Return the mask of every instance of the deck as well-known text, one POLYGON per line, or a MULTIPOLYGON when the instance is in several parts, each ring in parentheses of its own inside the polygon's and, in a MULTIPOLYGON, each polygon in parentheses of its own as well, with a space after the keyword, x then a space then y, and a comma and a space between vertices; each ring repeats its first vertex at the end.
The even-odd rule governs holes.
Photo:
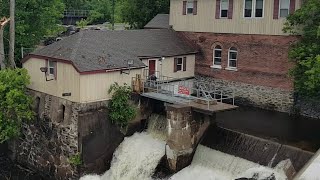
POLYGON ((132 87, 134 91, 138 93, 142 96, 148 98, 158 100, 166 103, 183 105, 190 106, 196 111, 207 114, 211 114, 224 111, 232 110, 238 108, 238 107, 234 105, 234 91, 223 91, 217 87, 213 84, 209 84, 205 82, 194 81, 194 79, 178 80, 171 77, 161 76, 155 80, 145 75, 143 79, 139 76, 132 78, 132 87))
POLYGON ((144 92, 146 93, 142 93, 141 96, 157 100, 172 104, 178 104, 190 106, 196 111, 201 112, 206 114, 210 114, 220 112, 231 110, 238 108, 237 106, 229 104, 218 102, 215 104, 209 104, 197 103, 194 98, 190 97, 171 96, 171 95, 154 92, 144 92))

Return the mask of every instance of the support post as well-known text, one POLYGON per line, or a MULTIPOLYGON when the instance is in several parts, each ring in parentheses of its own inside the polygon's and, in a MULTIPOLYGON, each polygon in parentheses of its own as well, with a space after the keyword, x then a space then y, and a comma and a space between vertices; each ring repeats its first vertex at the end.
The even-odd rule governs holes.
POLYGON ((204 114, 199 114, 193 115, 192 109, 190 106, 176 105, 168 104, 166 106, 168 126, 168 136, 166 148, 166 155, 169 168, 172 172, 176 172, 182 169, 190 164, 192 160, 195 151, 203 136, 210 124, 212 117, 204 114))

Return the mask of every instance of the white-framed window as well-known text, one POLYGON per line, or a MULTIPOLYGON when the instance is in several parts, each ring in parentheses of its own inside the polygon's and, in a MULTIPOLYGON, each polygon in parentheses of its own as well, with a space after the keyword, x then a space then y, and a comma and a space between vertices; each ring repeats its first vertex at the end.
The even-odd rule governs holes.
POLYGON ((279 16, 280 18, 284 18, 288 16, 290 11, 290 0, 280 0, 279 3, 280 3, 279 6, 279 16))
POLYGON ((264 0, 244 0, 244 17, 247 18, 262 18, 264 13, 264 0))
POLYGON ((177 58, 177 63, 176 70, 178 71, 182 71, 183 69, 183 58, 177 58))
POLYGON ((218 45, 214 48, 213 53, 213 66, 211 67, 216 68, 221 68, 222 58, 222 47, 219 45, 218 45))
POLYGON ((186 8, 186 14, 193 14, 194 12, 194 1, 187 1, 186 8))
POLYGON ((236 70, 237 68, 238 62, 237 64, 238 53, 237 48, 233 47, 232 46, 229 50, 228 57, 228 69, 236 70))
POLYGON ((220 18, 227 18, 228 16, 229 4, 229 0, 221 0, 220 7, 220 18))
POLYGON ((49 75, 53 75, 54 77, 55 73, 56 63, 55 61, 50 61, 49 59, 48 64, 48 73, 49 75))

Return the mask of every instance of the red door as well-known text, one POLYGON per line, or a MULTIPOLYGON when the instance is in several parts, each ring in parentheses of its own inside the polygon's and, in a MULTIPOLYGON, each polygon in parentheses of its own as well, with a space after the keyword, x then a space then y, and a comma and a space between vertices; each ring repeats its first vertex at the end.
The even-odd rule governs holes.
POLYGON ((149 76, 154 75, 155 75, 156 67, 155 69, 156 64, 156 60, 149 60, 149 76))

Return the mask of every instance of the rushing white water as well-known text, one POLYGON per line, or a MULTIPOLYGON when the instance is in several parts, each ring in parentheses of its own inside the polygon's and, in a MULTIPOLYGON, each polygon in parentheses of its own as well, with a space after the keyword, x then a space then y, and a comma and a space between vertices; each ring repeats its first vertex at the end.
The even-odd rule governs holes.
MULTIPOLYGON (((148 132, 141 133, 137 133, 130 137, 125 138, 114 154, 110 170, 101 176, 97 175, 90 175, 82 177, 80 180, 151 180, 155 170, 161 159, 165 154, 165 143, 167 134, 167 122, 165 116, 156 115, 152 115, 149 120, 148 127, 148 132)), ((269 178, 273 175, 276 180, 285 180, 287 179, 283 171, 279 168, 273 169, 261 166, 258 164, 230 155, 199 145, 196 152, 191 165, 185 168, 171 177, 170 180, 231 180, 239 178, 254 178, 258 180, 269 178)))
POLYGON ((191 165, 174 175, 169 179, 174 180, 195 180, 193 179, 202 180, 228 180, 240 178, 250 178, 254 177, 257 179, 261 179, 272 176, 272 174, 275 176, 276 180, 285 180, 287 179, 283 171, 261 166, 258 164, 230 155, 199 145, 197 149, 191 165))
POLYGON ((165 153, 165 142, 154 138, 150 135, 146 133, 137 133, 132 136, 125 139, 117 149, 114 154, 113 159, 111 165, 111 169, 101 176, 93 175, 84 176, 79 180, 135 180, 133 179, 142 180, 146 180, 150 179, 154 172, 156 167, 161 159, 165 153))

